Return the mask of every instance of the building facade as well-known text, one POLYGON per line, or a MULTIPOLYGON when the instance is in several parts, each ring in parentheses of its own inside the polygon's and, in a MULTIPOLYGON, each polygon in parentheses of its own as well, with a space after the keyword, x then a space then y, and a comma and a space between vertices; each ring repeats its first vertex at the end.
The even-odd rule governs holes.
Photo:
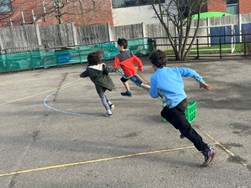
MULTIPOLYGON (((112 26, 128 25, 132 24, 145 23, 154 23, 158 22, 154 12, 151 8, 150 4, 151 0, 81 0, 9 0, 4 0, 0 4, 0 27, 6 26, 10 26, 28 24, 48 25, 61 23, 62 22, 72 22, 76 25, 88 25, 100 23, 108 23, 112 26)), ((166 0, 160 0, 164 3, 166 0)))
POLYGON ((249 0, 208 0, 206 4, 203 8, 203 12, 209 12, 213 11, 216 12, 224 12, 232 14, 243 14, 250 13, 251 11, 251 1, 249 0))
MULTIPOLYGON (((127 25, 139 23, 157 23, 159 22, 155 15, 155 14, 150 5, 150 0, 112 0, 112 12, 114 24, 116 26, 123 25, 127 25)), ((202 8, 202 12, 222 12, 229 13, 233 15, 238 14, 242 14, 251 13, 251 0, 208 0, 202 8)), ((164 0, 161 2, 165 3, 169 0, 164 0)))
MULTIPOLYGON (((152 0, 112 0, 112 9, 113 21, 115 26, 126 25, 136 24, 141 23, 145 23, 149 24, 154 23, 159 23, 159 22, 150 4, 152 0)), ((161 0, 162 3, 165 3, 165 0, 161 0)))
MULTIPOLYGON (((151 0, 70 0, 72 1, 66 0, 2 0, 0 3, 0 27, 29 24, 48 25, 69 22, 73 22, 76 26, 85 25, 108 23, 112 26, 116 26, 136 24, 143 23, 148 24, 157 23, 159 22, 150 4, 151 0)), ((223 12, 234 14, 245 14, 251 12, 251 0, 207 0, 207 3, 203 7, 202 12, 208 12, 212 11, 223 12)), ((169 0, 160 0, 164 3, 169 0)))
POLYGON ((46 25, 57 24, 67 22, 73 22, 76 26, 81 25, 87 25, 104 23, 108 23, 113 26, 113 21, 111 7, 111 0, 70 0, 72 1, 66 0, 2 0, 0 3, 0 27, 30 24, 46 25))

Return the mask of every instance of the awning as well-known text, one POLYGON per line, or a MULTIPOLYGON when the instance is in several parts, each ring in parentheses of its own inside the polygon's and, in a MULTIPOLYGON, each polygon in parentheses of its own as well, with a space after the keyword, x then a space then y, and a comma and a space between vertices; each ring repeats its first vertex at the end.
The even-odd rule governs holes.
MULTIPOLYGON (((229 16, 231 16, 231 14, 223 12, 202 12, 204 13, 200 13, 200 19, 202 19, 214 17, 229 16)), ((198 19, 198 14, 194 14, 192 19, 198 19)))

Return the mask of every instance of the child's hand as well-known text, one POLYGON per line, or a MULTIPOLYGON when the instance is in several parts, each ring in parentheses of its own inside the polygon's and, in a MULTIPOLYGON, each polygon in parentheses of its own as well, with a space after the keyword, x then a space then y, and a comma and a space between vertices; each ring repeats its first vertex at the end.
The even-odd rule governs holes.
POLYGON ((211 85, 206 83, 202 84, 200 82, 200 88, 203 88, 207 90, 212 90, 212 86, 211 85))

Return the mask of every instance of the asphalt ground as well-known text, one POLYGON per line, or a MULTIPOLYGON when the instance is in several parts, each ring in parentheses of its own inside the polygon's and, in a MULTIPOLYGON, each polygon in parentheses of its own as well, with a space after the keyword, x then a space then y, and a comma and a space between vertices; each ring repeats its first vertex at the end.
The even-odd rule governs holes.
MULTIPOLYGON (((247 188, 251 187, 251 121, 251 62, 242 60, 229 60, 227 61, 176 63, 169 63, 168 66, 184 66, 193 68, 203 76, 204 80, 213 86, 213 91, 207 91, 199 88, 198 83, 190 78, 185 78, 185 86, 189 100, 197 100, 197 119, 191 124, 205 141, 217 150, 216 156, 212 164, 205 168, 200 166, 204 160, 202 154, 196 150, 191 142, 186 139, 179 139, 179 132, 168 123, 163 123, 160 114, 162 103, 157 99, 151 99, 147 92, 132 83, 130 85, 133 93, 133 97, 121 97, 120 92, 125 90, 117 73, 110 74, 116 86, 116 90, 106 93, 116 106, 112 118, 104 117, 104 109, 92 83, 89 79, 82 79, 78 76, 85 68, 85 64, 75 65, 5 74, 1 74, 0 91, 0 188, 102 188, 106 187, 121 188, 172 188, 180 187, 185 188, 196 187, 247 188)), ((147 58, 142 58, 144 65, 144 70, 141 74, 148 82, 153 71, 147 58)), ((111 65, 112 61, 107 61, 107 65, 111 65)))

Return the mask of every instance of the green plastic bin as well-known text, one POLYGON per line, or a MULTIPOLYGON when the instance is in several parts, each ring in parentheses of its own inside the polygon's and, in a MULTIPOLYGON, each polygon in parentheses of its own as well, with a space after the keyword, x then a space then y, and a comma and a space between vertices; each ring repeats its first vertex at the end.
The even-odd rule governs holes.
MULTIPOLYGON (((185 112, 186 116, 187 119, 189 123, 191 123, 196 120, 197 116, 196 109, 196 101, 194 100, 188 100, 187 103, 188 101, 188 105, 185 112)), ((166 122, 169 121, 164 118, 162 118, 163 123, 164 122, 166 122)), ((166 105, 166 103, 163 103, 162 107, 165 107, 166 105)))

